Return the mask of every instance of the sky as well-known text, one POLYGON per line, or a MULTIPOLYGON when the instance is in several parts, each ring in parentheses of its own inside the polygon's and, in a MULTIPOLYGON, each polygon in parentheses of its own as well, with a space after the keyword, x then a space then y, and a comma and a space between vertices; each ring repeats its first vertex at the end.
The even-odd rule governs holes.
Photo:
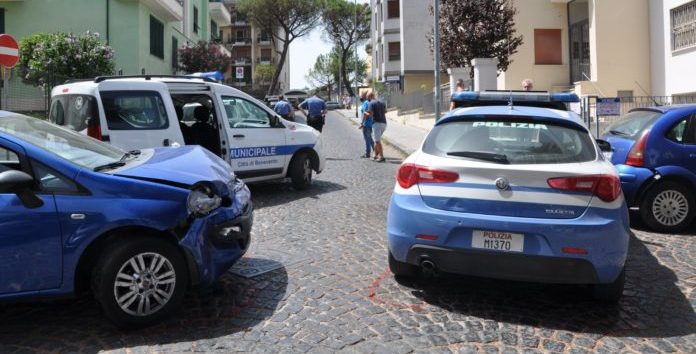
MULTIPOLYGON (((292 42, 289 49, 290 71, 290 89, 300 89, 311 86, 305 79, 306 75, 315 62, 317 57, 321 54, 330 53, 332 44, 322 39, 323 27, 317 27, 307 36, 296 39, 292 42)), ((361 58, 365 58, 367 55, 362 44, 359 49, 358 53, 361 58)), ((358 0, 359 3, 369 3, 369 0, 358 0)))

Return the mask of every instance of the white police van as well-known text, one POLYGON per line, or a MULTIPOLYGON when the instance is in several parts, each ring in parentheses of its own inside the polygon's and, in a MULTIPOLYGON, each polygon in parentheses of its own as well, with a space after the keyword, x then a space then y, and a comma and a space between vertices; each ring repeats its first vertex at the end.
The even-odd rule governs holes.
POLYGON ((312 172, 320 173, 325 165, 321 136, 318 132, 309 126, 284 120, 260 101, 239 90, 204 78, 145 75, 138 76, 98 77, 94 80, 73 82, 55 87, 52 92, 49 120, 54 123, 83 133, 127 150, 164 146, 201 145, 228 162, 238 176, 248 182, 290 178, 295 189, 305 189, 311 184, 312 172))

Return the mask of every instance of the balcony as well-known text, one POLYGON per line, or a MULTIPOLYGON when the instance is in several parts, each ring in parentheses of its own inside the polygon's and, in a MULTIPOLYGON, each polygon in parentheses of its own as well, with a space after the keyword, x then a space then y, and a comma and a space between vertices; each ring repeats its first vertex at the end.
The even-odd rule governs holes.
POLYGON ((183 10, 182 1, 176 0, 141 0, 142 3, 150 9, 153 13, 163 20, 170 22, 179 21, 183 21, 183 10))
POLYGON ((250 46, 251 44, 251 40, 250 38, 242 37, 236 37, 238 38, 233 38, 229 41, 231 42, 233 46, 250 46))
POLYGON ((252 61, 251 58, 247 57, 235 57, 237 58, 233 58, 234 65, 251 65, 252 61))
POLYGON ((275 62, 276 61, 272 58, 268 57, 259 57, 261 58, 257 58, 256 63, 259 64, 274 64, 275 62))
POLYGON ((240 14, 236 14, 236 15, 232 17, 232 25, 235 26, 248 26, 249 24, 247 17, 240 14))
POLYGON ((269 36, 261 36, 257 37, 257 44, 263 46, 270 46, 272 43, 271 37, 269 36))
POLYGON ((218 1, 216 2, 211 1, 209 4, 209 10, 210 18, 216 22, 220 26, 228 26, 232 24, 232 17, 226 6, 221 2, 218 1))

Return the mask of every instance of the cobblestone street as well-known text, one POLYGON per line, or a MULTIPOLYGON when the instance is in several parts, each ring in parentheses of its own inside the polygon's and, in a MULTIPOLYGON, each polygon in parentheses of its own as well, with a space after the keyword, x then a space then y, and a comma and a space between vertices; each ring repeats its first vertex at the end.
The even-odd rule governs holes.
POLYGON ((89 296, 74 300, 0 305, 0 353, 29 352, 85 352, 112 351, 117 353, 228 352, 288 353, 311 352, 408 353, 412 352, 497 353, 553 352, 574 353, 621 353, 696 352, 696 226, 688 235, 664 235, 647 232, 635 220, 628 258, 626 291, 618 307, 595 304, 585 287, 521 283, 454 276, 441 276, 411 284, 398 284, 388 270, 385 229, 387 206, 402 155, 388 147, 386 164, 358 158, 363 151, 362 137, 354 124, 337 112, 330 112, 323 132, 328 166, 308 191, 296 192, 286 183, 264 183, 251 187, 255 204, 252 257, 266 248, 280 250, 303 260, 250 279, 227 273, 213 288, 190 291, 179 314, 162 324, 144 330, 124 332, 113 327, 99 312, 98 304, 89 296))

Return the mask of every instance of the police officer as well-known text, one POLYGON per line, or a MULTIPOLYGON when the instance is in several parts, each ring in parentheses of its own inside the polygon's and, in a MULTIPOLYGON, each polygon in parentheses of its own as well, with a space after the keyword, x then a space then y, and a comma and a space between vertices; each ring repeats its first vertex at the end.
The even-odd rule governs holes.
POLYGON ((322 99, 315 93, 314 96, 307 99, 300 104, 299 107, 302 112, 307 118, 307 123, 312 127, 320 132, 322 131, 325 120, 325 115, 327 111, 326 105, 324 100, 322 99))
POLYGON ((292 105, 281 95, 278 102, 275 104, 274 109, 275 112, 285 119, 290 121, 294 121, 294 111, 292 105))

